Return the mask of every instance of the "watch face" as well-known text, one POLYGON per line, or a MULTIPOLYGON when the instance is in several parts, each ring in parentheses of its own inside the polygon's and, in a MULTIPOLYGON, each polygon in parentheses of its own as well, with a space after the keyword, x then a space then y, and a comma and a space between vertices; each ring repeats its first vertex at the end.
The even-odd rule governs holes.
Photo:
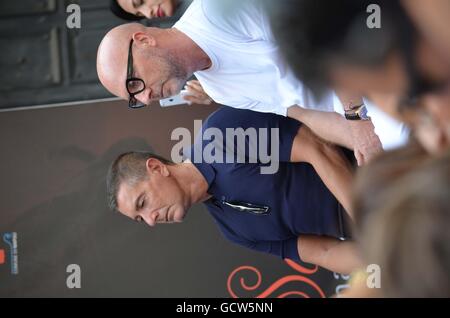
POLYGON ((370 118, 368 116, 368 112, 366 107, 365 106, 361 108, 358 113, 361 119, 366 119, 370 118))

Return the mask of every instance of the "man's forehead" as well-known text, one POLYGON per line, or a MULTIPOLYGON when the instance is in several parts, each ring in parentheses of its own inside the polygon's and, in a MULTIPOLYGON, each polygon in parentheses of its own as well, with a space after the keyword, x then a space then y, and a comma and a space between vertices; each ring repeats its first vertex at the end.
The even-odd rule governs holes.
POLYGON ((123 182, 119 187, 117 194, 117 200, 118 210, 122 213, 129 216, 135 211, 135 201, 138 196, 138 190, 136 186, 132 186, 128 183, 127 182, 123 182))

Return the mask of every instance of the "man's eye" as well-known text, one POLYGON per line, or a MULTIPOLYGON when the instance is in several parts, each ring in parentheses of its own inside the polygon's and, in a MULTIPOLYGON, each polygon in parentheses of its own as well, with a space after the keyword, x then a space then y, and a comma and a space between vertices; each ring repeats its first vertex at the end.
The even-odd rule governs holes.
POLYGON ((136 216, 135 219, 136 222, 142 222, 143 220, 141 216, 136 216))
POLYGON ((129 81, 128 83, 128 87, 132 90, 133 90, 139 87, 140 85, 138 84, 141 84, 137 81, 129 81))

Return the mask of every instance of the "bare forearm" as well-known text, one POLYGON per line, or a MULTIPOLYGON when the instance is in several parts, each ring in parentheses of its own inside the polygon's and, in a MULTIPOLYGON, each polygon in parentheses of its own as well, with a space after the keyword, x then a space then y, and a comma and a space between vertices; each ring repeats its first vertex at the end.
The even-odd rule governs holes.
POLYGON ((328 145, 324 145, 319 152, 315 156, 311 157, 311 161, 310 163, 314 168, 324 183, 330 191, 342 205, 352 219, 354 218, 352 209, 351 198, 351 192, 353 180, 353 170, 349 162, 340 149, 334 146, 328 145))
POLYGON ((362 268, 363 262, 360 257, 356 243, 349 241, 340 241, 340 240, 328 237, 313 235, 300 235, 297 242, 298 250, 300 258, 305 262, 315 264, 331 271, 343 274, 348 274, 359 268, 362 268))
POLYGON ((337 199, 352 217, 351 204, 351 192, 353 177, 353 170, 348 160, 337 146, 325 142, 317 137, 307 126, 303 125, 299 130, 293 142, 291 153, 291 162, 306 162, 311 164, 321 179, 330 191, 337 199))
POLYGON ((357 245, 355 242, 345 241, 341 241, 337 240, 334 242, 330 242, 330 246, 328 250, 324 253, 321 263, 322 265, 318 264, 318 265, 331 270, 338 273, 345 274, 349 274, 357 269, 362 267, 363 263, 358 253, 357 245))
POLYGON ((353 142, 347 121, 340 114, 333 112, 327 112, 308 109, 305 109, 298 106, 293 106, 288 109, 288 117, 298 120, 306 125, 318 136, 326 141, 346 147, 353 150, 353 142))

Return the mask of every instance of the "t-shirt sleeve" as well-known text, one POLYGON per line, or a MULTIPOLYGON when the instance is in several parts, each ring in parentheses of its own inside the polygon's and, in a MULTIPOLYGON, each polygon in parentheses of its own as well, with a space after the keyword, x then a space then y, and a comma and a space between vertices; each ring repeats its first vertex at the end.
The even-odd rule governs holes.
POLYGON ((245 35, 254 40, 261 39, 268 40, 267 30, 263 27, 268 23, 264 21, 267 17, 261 0, 248 0, 244 1, 240 0, 202 0, 202 11, 212 25, 231 35, 237 35, 240 37, 245 35))
POLYGON ((302 124, 296 120, 278 115, 269 113, 262 113, 246 110, 235 109, 228 107, 222 107, 208 118, 203 125, 202 133, 197 136, 194 148, 200 153, 205 149, 211 149, 212 142, 216 151, 223 151, 224 160, 229 153, 241 151, 239 155, 244 152, 248 159, 256 155, 259 162, 264 161, 260 158, 261 154, 266 154, 274 158, 273 152, 278 150, 278 157, 280 162, 290 162, 291 152, 294 139, 298 131, 302 124), (213 136, 215 131, 220 131, 224 138, 215 138, 218 136, 213 136), (244 150, 239 144, 239 140, 245 140, 244 150), (250 136, 256 136, 257 141, 251 140, 250 136), (230 128, 234 132, 230 135, 230 128), (232 142, 234 147, 230 148, 232 142), (205 133, 208 130, 211 134, 205 133))
POLYGON ((300 260, 297 245, 297 238, 294 237, 290 239, 277 241, 260 241, 256 242, 248 241, 240 239, 232 240, 235 244, 241 245, 256 251, 271 254, 278 257, 282 259, 286 259, 287 258, 299 262, 300 260))

